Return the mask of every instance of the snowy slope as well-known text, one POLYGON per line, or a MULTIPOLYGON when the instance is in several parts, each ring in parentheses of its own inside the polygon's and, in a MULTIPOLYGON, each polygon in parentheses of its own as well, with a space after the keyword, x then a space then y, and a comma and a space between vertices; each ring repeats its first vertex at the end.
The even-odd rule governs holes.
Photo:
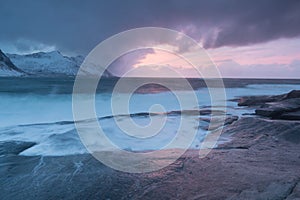
POLYGON ((22 70, 18 69, 4 53, 0 50, 0 76, 20 76, 25 75, 22 70))
POLYGON ((30 74, 35 75, 41 75, 45 76, 50 75, 67 75, 69 76, 76 75, 78 69, 80 65, 79 66, 79 61, 62 55, 59 51, 53 51, 48 53, 42 52, 26 55, 8 54, 8 56, 15 65, 22 70, 30 74))
MULTIPOLYGON (((15 65, 22 70, 32 75, 41 76, 52 76, 61 75, 72 76, 76 76, 78 70, 80 66, 84 59, 85 58, 81 56, 73 57, 68 57, 63 55, 58 51, 54 51, 50 52, 40 52, 26 55, 8 54, 8 56, 15 65)), ((112 76, 108 71, 105 75, 108 77, 112 76)))

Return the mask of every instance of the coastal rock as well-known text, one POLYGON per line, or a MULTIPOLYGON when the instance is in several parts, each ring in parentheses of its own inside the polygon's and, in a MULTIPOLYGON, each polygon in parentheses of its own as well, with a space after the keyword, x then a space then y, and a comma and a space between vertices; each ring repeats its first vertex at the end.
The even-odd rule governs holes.
POLYGON ((240 118, 237 116, 226 116, 224 121, 224 118, 216 117, 215 116, 212 122, 211 118, 200 117, 199 120, 205 122, 207 122, 203 124, 200 124, 199 128, 203 129, 204 130, 214 130, 220 128, 220 127, 229 125, 238 120, 240 118))
POLYGON ((263 106, 260 108, 256 109, 256 114, 263 116, 275 118, 281 118, 282 115, 286 113, 293 112, 300 110, 300 98, 294 98, 292 99, 285 99, 285 100, 268 103, 267 103, 263 106))
MULTIPOLYGON (((199 150, 189 150, 174 163, 158 171, 142 174, 126 173, 114 170, 104 165, 88 154, 55 157, 25 156, 7 154, 0 157, 0 180, 1 184, 0 191, 0 199, 126 199, 231 199, 294 199, 299 197, 300 173, 300 159, 299 154, 300 148, 299 144, 295 143, 295 138, 300 138, 300 122, 294 121, 270 120, 251 117, 242 118, 233 124, 226 126, 222 135, 224 137, 230 138, 229 142, 221 144, 204 158, 199 158, 199 150)), ((157 158, 157 163, 163 158, 157 158)))
POLYGON ((268 199, 277 200, 286 199, 292 191, 295 186, 298 183, 292 182, 287 182, 289 183, 282 182, 284 183, 277 182, 273 182, 275 183, 270 183, 267 187, 263 189, 261 188, 251 189, 242 191, 241 193, 229 199, 233 200, 238 199, 249 199, 264 200, 268 199))
POLYGON ((205 115, 209 115, 216 116, 224 115, 227 113, 223 110, 219 110, 207 109, 201 109, 199 110, 185 110, 171 111, 166 114, 171 115, 197 115, 195 116, 201 115, 201 116, 205 115))
POLYGON ((0 142, 0 156, 2 155, 6 155, 10 154, 17 155, 23 151, 35 145, 36 143, 31 142, 15 141, 12 141, 8 142, 0 142))
POLYGON ((287 94, 285 98, 285 99, 300 98, 300 90, 293 90, 287 94))
POLYGON ((294 188, 291 188, 294 190, 292 190, 290 195, 285 199, 288 200, 299 200, 300 198, 300 182, 298 182, 294 188))
POLYGON ((292 91, 286 94, 278 95, 272 95, 254 96, 245 96, 237 99, 239 107, 240 106, 256 106, 263 105, 269 102, 276 102, 288 99, 299 98, 300 98, 300 90, 292 90, 292 91))
POLYGON ((294 90, 286 94, 270 96, 262 96, 246 97, 242 97, 239 101, 238 105, 241 106, 249 106, 256 107, 255 113, 260 116, 269 117, 273 119, 296 120, 300 120, 300 90, 294 90))
POLYGON ((300 120, 300 110, 298 111, 285 113, 280 116, 281 119, 292 120, 300 120))
POLYGON ((277 101, 283 99, 284 99, 284 95, 277 95, 275 96, 248 96, 242 97, 238 99, 238 106, 257 106, 262 105, 268 102, 272 102, 277 101))

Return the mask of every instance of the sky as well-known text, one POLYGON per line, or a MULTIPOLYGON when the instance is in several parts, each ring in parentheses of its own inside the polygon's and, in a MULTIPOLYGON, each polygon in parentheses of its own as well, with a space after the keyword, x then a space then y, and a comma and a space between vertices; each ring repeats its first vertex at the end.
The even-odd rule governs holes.
MULTIPOLYGON (((108 1, 94 0, 81 1, 77 0, 34 0, 19 1, 15 0, 0 0, 0 47, 4 52, 24 54, 42 51, 49 51, 58 50, 67 55, 86 55, 98 44, 104 40, 118 33, 129 29, 143 27, 162 27, 172 29, 186 34, 199 43, 207 52, 220 71, 223 77, 270 78, 300 78, 300 1, 296 0, 203 0, 191 0, 187 1, 179 0, 130 0, 124 1, 112 0, 108 1)), ((118 59, 111 68, 116 75, 121 75, 130 69, 137 68, 148 68, 146 76, 156 76, 163 75, 164 66, 171 66, 179 69, 189 77, 189 67, 175 55, 169 55, 165 52, 154 50, 145 50, 143 51, 130 53, 118 59)))

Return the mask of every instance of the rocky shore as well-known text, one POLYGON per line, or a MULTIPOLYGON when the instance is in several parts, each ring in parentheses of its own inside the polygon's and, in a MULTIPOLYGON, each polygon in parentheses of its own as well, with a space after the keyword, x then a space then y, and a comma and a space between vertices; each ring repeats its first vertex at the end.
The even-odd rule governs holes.
POLYGON ((249 117, 243 117, 224 128, 221 139, 226 138, 228 142, 220 144, 204 158, 199 158, 199 151, 189 150, 183 156, 170 166, 156 172, 141 174, 132 174, 116 171, 102 164, 89 154, 58 157, 42 157, 38 156, 30 157, 20 156, 19 152, 35 144, 22 142, 6 142, 0 144, 0 199, 192 199, 248 199, 263 200, 300 199, 300 98, 300 91, 293 91, 289 93, 275 96, 243 97, 239 99, 239 105, 255 107, 257 116, 249 117))
POLYGON ((258 107, 255 112, 256 114, 261 116, 270 117, 273 119, 297 120, 300 120, 300 90, 294 90, 286 94, 273 96, 256 96, 242 97, 242 98, 237 101, 239 101, 238 105, 241 106, 254 106, 258 107))

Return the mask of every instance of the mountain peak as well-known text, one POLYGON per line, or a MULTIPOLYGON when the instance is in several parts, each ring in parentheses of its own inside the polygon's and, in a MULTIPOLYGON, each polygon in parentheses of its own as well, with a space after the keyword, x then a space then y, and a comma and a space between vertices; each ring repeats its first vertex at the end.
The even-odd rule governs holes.
POLYGON ((16 75, 18 76, 24 73, 24 72, 15 66, 11 61, 1 50, 0 48, 0 76, 11 75, 16 75))
MULTIPOLYGON (((9 60, 11 68, 15 67, 15 70, 19 70, 20 72, 24 72, 29 74, 33 76, 76 76, 79 68, 84 60, 84 57, 80 56, 72 57, 64 56, 60 51, 54 50, 56 51, 44 52, 39 52, 31 54, 24 55, 12 54, 8 54, 6 55, 0 52, 0 62, 2 57, 9 60)), ((114 76, 106 70, 105 75, 103 76, 109 77, 114 76)), ((93 74, 88 72, 85 75, 89 76, 93 74)))
POLYGON ((60 51, 56 50, 47 52, 45 53, 53 55, 58 55, 63 56, 60 51))
MULTIPOLYGON (((63 57, 64 56, 60 53, 62 52, 56 51, 50 51, 48 52, 38 52, 24 55, 24 56, 29 57, 39 58, 47 56, 46 57, 52 56, 50 57, 55 56, 63 57)), ((16 54, 8 54, 11 55, 18 55, 16 54)))

